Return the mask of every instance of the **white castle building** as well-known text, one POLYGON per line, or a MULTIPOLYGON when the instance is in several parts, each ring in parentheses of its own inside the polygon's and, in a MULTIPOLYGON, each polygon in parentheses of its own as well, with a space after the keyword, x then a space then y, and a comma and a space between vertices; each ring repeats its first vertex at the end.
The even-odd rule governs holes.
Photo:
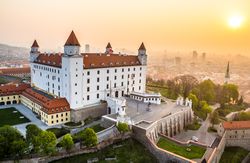
POLYGON ((34 42, 31 48, 30 58, 31 76, 31 86, 59 98, 61 97, 65 97, 70 105, 70 108, 74 110, 78 110, 100 102, 102 100, 107 100, 108 97, 114 97, 119 98, 132 92, 136 92, 141 93, 145 92, 147 61, 147 56, 145 47, 143 42, 138 50, 138 55, 115 54, 112 49, 110 42, 107 46, 106 49, 103 53, 81 53, 80 45, 73 31, 72 31, 64 46, 64 53, 54 53, 56 54, 43 53, 39 51, 39 47, 37 41, 34 42))

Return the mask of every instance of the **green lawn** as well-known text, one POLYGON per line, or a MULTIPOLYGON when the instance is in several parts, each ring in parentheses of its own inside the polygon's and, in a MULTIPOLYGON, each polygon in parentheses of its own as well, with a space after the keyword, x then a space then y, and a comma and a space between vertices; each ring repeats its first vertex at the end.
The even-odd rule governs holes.
POLYGON ((241 163, 244 158, 246 157, 249 152, 249 151, 246 150, 240 147, 226 147, 224 151, 220 160, 220 163, 241 163))
POLYGON ((6 125, 14 125, 24 123, 30 122, 30 120, 28 119, 13 107, 8 108, 0 109, 0 127, 6 125), (22 116, 25 118, 20 118, 22 116), (14 111, 17 111, 15 114, 14 111))
POLYGON ((90 127, 91 128, 96 132, 96 133, 101 131, 105 129, 103 126, 102 128, 100 124, 98 124, 90 127))
POLYGON ((157 144, 157 146, 168 151, 184 157, 189 159, 202 158, 206 150, 205 148, 193 145, 187 146, 178 144, 165 138, 160 138, 160 139, 157 144), (190 151, 187 150, 189 147, 190 151))
POLYGON ((53 162, 58 163, 72 163, 83 162, 87 162, 88 159, 98 158, 101 163, 109 162, 130 163, 130 162, 139 163, 153 163, 157 162, 156 158, 141 144, 135 140, 132 139, 128 139, 116 144, 107 147, 97 152, 93 153, 84 154, 71 157, 55 161, 53 162), (115 156, 117 160, 113 161, 105 161, 105 158, 114 158, 115 156))

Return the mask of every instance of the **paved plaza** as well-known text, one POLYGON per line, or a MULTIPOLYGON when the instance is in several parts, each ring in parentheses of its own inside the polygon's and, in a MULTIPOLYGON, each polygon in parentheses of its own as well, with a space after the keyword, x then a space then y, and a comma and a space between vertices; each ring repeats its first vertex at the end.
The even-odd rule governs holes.
POLYGON ((126 98, 127 102, 126 113, 128 117, 129 117, 136 123, 140 121, 144 121, 153 122, 165 117, 171 114, 173 114, 182 110, 186 108, 186 107, 181 106, 177 106, 175 102, 169 100, 159 105, 155 104, 151 104, 150 109, 149 111, 148 108, 148 104, 128 98, 126 98))

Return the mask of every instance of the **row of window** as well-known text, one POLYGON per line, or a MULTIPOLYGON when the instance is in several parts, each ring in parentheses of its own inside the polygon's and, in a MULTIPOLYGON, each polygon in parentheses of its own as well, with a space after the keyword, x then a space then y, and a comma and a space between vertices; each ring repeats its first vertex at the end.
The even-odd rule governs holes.
MULTIPOLYGON (((59 123, 59 120, 56 120, 55 122, 58 123, 59 123)), ((51 124, 54 124, 54 122, 53 120, 52 122, 51 120, 51 124)), ((68 118, 66 118, 65 121, 68 121, 68 118)), ((61 119, 61 122, 63 122, 63 119, 61 119)))
POLYGON ((43 70, 51 72, 60 74, 60 70, 56 70, 56 69, 42 66, 38 65, 34 65, 34 68, 43 70))
MULTIPOLYGON (((110 73, 110 70, 108 69, 105 71, 108 73, 110 73)), ((100 70, 97 70, 97 74, 100 74, 100 70)), ((87 75, 90 75, 90 71, 87 71, 87 75)), ((133 71, 136 71, 136 68, 134 66, 133 71)), ((127 71, 130 72, 130 68, 127 68, 127 71)), ((114 72, 117 73, 117 69, 115 69, 114 72)), ((124 72, 124 68, 122 68, 122 72, 124 72)), ((138 68, 141 70, 142 70, 142 67, 138 68)))
MULTIPOLYGON (((57 113, 56 116, 57 119, 59 117, 57 113)), ((61 117, 63 117, 63 113, 61 113, 61 117)), ((52 119, 55 117, 52 115, 51 118, 52 119)), ((66 113, 65 116, 68 116, 68 113, 66 113)))

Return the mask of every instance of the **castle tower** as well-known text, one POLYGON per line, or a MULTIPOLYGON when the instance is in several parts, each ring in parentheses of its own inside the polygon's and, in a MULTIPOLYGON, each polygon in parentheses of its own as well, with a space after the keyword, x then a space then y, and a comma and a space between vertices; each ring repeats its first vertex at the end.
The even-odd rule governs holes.
POLYGON ((142 43, 139 48, 138 51, 138 58, 142 65, 147 65, 147 58, 146 49, 143 42, 142 43))
POLYGON ((68 101, 72 109, 77 109, 82 107, 83 105, 83 83, 82 85, 83 77, 83 58, 81 54, 80 53, 80 45, 78 41, 74 32, 72 31, 66 42, 64 46, 64 53, 62 57, 62 62, 63 82, 63 95, 68 101))
POLYGON ((229 63, 228 61, 226 72, 225 75, 225 84, 227 84, 229 82, 230 78, 230 73, 229 66, 230 68, 229 63))
POLYGON ((39 46, 36 40, 35 39, 31 47, 30 56, 30 62, 34 62, 39 55, 40 51, 39 53, 39 46))
POLYGON ((108 54, 112 54, 113 52, 112 47, 110 43, 109 41, 106 47, 106 52, 104 53, 108 54))

